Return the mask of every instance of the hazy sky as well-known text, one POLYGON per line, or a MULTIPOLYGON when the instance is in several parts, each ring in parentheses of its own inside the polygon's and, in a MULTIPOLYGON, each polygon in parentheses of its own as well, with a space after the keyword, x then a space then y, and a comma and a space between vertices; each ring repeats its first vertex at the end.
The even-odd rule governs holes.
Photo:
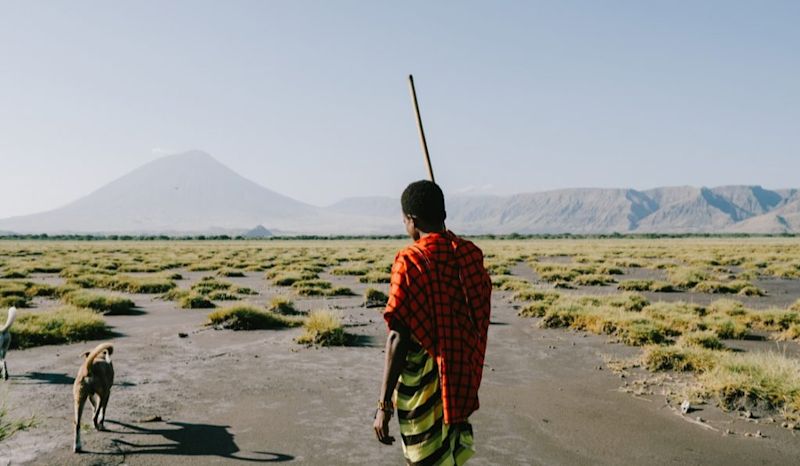
POLYGON ((373 1, 6 1, 0 0, 0 218, 61 206, 166 153, 200 148, 245 176, 273 190, 322 206, 353 195, 397 195, 409 181, 426 177, 405 79, 409 72, 415 75, 437 179, 449 194, 471 190, 500 194, 566 187, 650 187, 668 185, 758 184, 774 188, 800 185, 800 2, 588 1, 379 2, 373 1))

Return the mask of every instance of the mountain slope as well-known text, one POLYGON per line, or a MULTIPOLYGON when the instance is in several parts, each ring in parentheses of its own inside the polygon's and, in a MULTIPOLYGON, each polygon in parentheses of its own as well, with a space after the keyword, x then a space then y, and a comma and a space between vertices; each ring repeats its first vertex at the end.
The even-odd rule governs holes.
POLYGON ((317 208, 278 194, 242 177, 203 152, 193 151, 161 158, 145 165, 87 195, 61 208, 37 214, 0 220, 0 228, 21 232, 142 232, 165 231, 200 231, 212 228, 240 228, 267 222, 285 221, 301 216, 309 216, 318 212, 317 208))
MULTIPOLYGON (((583 188, 558 190, 502 197, 496 196, 454 196, 447 199, 448 227, 463 233, 525 233, 529 234, 564 233, 662 232, 666 233, 742 231, 757 233, 783 232, 772 225, 780 220, 747 221, 783 208, 788 219, 794 218, 786 201, 797 195, 797 190, 769 191, 757 186, 727 186, 716 188, 700 188, 684 186, 656 188, 649 190, 583 188), (736 230, 736 225, 743 225, 741 230, 736 230)), ((388 221, 398 215, 399 200, 386 198, 350 198, 329 208, 341 212, 362 212, 388 221)), ((800 231, 800 225, 793 226, 790 219, 788 231, 800 231)))
MULTIPOLYGON (((259 225, 254 234, 277 232, 284 234, 402 234, 400 201, 389 197, 363 197, 346 199, 324 208, 308 205, 265 188, 237 174, 206 153, 193 151, 157 159, 61 208, 37 214, 0 220, 0 230, 22 233, 233 233, 246 232, 259 225)), ((564 189, 507 196, 447 196, 448 228, 468 234, 497 233, 573 233, 577 234, 647 232, 681 233, 732 232, 767 233, 800 232, 800 192, 796 189, 768 190, 758 186, 725 186, 713 188, 681 186, 645 190, 597 188, 564 189)))

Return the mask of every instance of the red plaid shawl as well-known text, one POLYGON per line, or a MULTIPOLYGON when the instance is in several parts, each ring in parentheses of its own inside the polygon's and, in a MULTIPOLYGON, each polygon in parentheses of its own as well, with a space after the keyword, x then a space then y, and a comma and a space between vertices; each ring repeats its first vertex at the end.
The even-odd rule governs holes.
POLYGON ((471 242, 460 238, 449 232, 429 234, 397 254, 392 270, 390 294, 384 317, 390 329, 396 329, 399 324, 406 327, 436 361, 439 369, 445 423, 451 424, 465 421, 479 407, 478 392, 482 376, 490 314, 491 280, 483 265, 483 255, 480 249, 471 242))

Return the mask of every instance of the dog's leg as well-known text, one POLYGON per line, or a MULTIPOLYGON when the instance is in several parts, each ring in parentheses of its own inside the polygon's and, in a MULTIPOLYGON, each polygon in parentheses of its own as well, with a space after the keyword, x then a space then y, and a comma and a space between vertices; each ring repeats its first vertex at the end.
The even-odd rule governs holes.
POLYGON ((74 442, 73 451, 77 453, 82 451, 82 447, 80 438, 81 420, 82 412, 86 401, 87 395, 82 389, 75 398, 75 406, 74 429, 74 442))
POLYGON ((110 396, 110 390, 105 392, 105 396, 101 399, 100 408, 100 416, 99 420, 100 430, 105 430, 104 422, 106 415, 107 407, 110 396))
POLYGON ((100 413, 101 400, 100 395, 96 394, 91 394, 88 399, 92 406, 93 410, 93 417, 92 415, 93 424, 96 430, 100 430, 98 420, 100 413))

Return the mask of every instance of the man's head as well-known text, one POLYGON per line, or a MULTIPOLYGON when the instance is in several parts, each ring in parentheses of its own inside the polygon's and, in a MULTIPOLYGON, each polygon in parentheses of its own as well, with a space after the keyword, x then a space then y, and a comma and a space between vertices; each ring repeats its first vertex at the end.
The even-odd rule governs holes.
POLYGON ((401 198, 401 204, 407 231, 414 240, 418 239, 421 233, 444 231, 444 221, 446 217, 445 205, 443 192, 434 182, 422 180, 410 184, 403 192, 401 198))

